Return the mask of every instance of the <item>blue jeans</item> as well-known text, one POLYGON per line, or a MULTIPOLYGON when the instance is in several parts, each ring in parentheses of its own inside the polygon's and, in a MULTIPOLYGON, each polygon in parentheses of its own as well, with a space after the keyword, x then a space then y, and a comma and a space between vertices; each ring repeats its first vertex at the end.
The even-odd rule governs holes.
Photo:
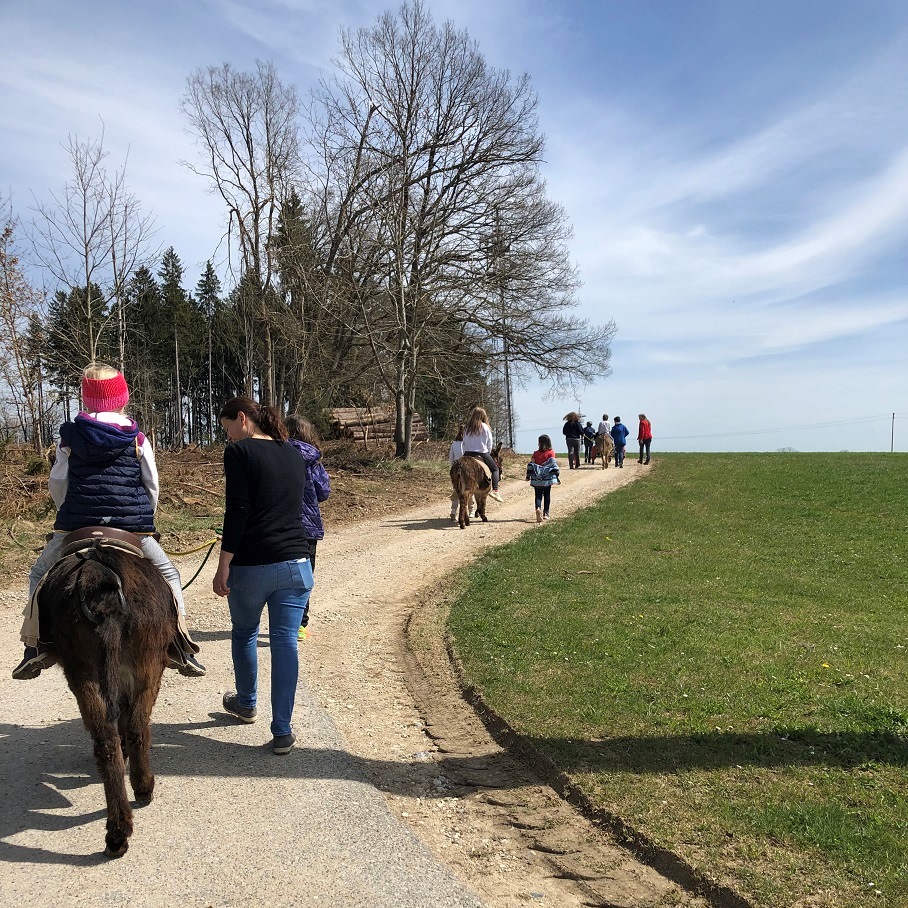
POLYGON ((551 495, 551 486, 534 487, 535 499, 535 509, 542 509, 544 515, 549 515, 551 495))
POLYGON ((272 714, 271 732, 275 737, 289 734, 298 678, 298 634, 313 586, 313 576, 309 559, 256 566, 230 566, 228 601, 232 623, 232 654, 239 705, 254 708, 257 703, 257 640, 262 611, 266 603, 268 607, 271 660, 271 692, 272 714))

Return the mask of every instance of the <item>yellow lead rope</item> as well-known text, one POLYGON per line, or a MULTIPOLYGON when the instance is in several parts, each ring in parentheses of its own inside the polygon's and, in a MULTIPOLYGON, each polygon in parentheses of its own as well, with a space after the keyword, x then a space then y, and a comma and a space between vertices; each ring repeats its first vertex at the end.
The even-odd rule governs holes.
POLYGON ((175 552, 164 550, 169 557, 179 557, 191 554, 200 551, 209 546, 211 546, 218 542, 220 537, 215 537, 215 538, 207 541, 197 547, 185 551, 175 552))

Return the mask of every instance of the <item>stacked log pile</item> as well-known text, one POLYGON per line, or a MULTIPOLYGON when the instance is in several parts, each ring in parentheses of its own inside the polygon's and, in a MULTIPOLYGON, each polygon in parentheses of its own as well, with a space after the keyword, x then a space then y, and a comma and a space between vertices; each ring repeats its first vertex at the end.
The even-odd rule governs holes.
MULTIPOLYGON (((365 444, 374 443, 389 443, 394 440, 395 412, 394 407, 350 407, 336 408, 331 411, 331 419, 335 437, 351 439, 365 444)), ((425 441, 429 438, 428 430, 418 413, 414 413, 412 423, 414 442, 425 441)))

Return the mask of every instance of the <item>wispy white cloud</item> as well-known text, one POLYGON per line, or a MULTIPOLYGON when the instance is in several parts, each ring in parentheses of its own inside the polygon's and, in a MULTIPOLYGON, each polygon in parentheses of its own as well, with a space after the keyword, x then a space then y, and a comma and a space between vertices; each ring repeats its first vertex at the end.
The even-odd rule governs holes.
POLYGON ((614 316, 620 325, 619 343, 646 337, 654 362, 689 361, 705 355, 731 361, 861 334, 907 318, 905 281, 895 294, 854 289, 860 277, 872 274, 908 237, 908 73, 894 62, 907 46, 900 38, 879 56, 824 95, 802 98, 802 107, 781 110, 775 122, 763 123, 754 133, 706 146, 691 142, 683 127, 661 136, 654 125, 607 100, 583 97, 554 119, 565 125, 555 133, 549 173, 553 194, 565 200, 576 228, 575 253, 587 284, 582 295, 588 316, 614 316), (765 205, 773 198, 779 225, 748 230, 748 209, 765 205), (891 114, 869 142, 865 138, 884 110, 891 114), (588 129, 570 132, 579 108, 588 129))

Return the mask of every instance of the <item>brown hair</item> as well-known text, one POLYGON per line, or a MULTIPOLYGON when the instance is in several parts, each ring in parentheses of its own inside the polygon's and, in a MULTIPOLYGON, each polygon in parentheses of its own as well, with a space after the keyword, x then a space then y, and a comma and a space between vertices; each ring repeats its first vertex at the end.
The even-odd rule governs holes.
POLYGON ((248 420, 252 421, 262 432, 278 442, 286 441, 288 437, 287 427, 276 409, 268 405, 262 405, 248 397, 241 396, 233 398, 225 403, 219 415, 219 419, 237 419, 240 412, 244 413, 248 420))
POLYGON ((485 410, 478 406, 473 408, 467 423, 465 433, 471 435, 478 435, 480 431, 482 424, 488 424, 488 416, 485 410))
POLYGON ((538 448, 539 452, 545 452, 552 449, 552 444, 551 439, 548 435, 544 434, 539 436, 538 441, 538 448))
POLYGON ((565 421, 570 422, 579 422, 581 419, 581 415, 575 411, 571 411, 564 417, 565 421))
POLYGON ((313 423, 304 416, 297 414, 289 414, 285 421, 289 437, 296 440, 307 443, 317 448, 320 448, 321 442, 317 431, 313 423))
POLYGON ((455 441, 463 441, 464 433, 464 425, 459 423, 457 432, 455 436, 455 441))

